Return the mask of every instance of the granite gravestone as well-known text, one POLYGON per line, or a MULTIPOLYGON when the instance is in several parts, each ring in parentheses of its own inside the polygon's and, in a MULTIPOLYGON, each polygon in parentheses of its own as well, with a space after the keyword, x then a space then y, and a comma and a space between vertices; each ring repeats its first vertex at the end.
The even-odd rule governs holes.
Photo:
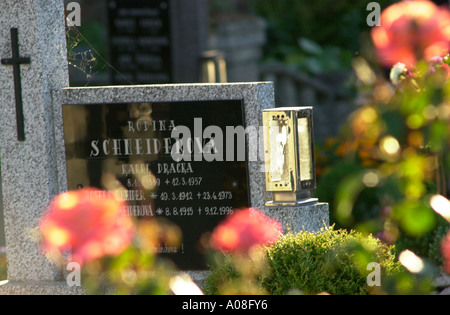
POLYGON ((262 206, 263 188, 260 184, 264 178, 259 160, 249 161, 247 153, 251 145, 244 129, 248 126, 260 126, 259 109, 273 106, 273 92, 271 83, 249 83, 245 84, 220 84, 153 85, 149 86, 86 89, 65 89, 54 92, 54 100, 62 105, 63 133, 56 139, 65 139, 57 147, 64 150, 59 153, 66 159, 66 169, 61 169, 61 173, 66 173, 68 188, 95 187, 116 192, 129 203, 123 211, 128 215, 141 219, 164 218, 179 226, 184 234, 180 248, 167 247, 164 243, 156 250, 171 258, 181 270, 205 270, 207 261, 198 242, 229 214, 241 208, 262 206), (181 148, 182 159, 178 159, 177 152, 181 148))
POLYGON ((58 185, 58 175, 55 166, 62 161, 57 160, 55 144, 54 119, 54 111, 51 95, 51 90, 68 87, 67 58, 63 2, 58 0, 6 0, 0 2, 0 57, 3 61, 0 65, 0 102, 1 106, 0 125, 0 137, 2 205, 5 227, 6 249, 8 268, 8 283, 0 286, 0 293, 19 293, 26 294, 49 293, 68 293, 79 292, 78 288, 71 288, 57 280, 62 280, 60 271, 42 254, 35 236, 40 217, 52 198, 59 192, 63 191, 64 187, 58 185))
POLYGON ((207 235, 227 215, 241 208, 250 207, 257 208, 281 222, 286 231, 288 226, 292 232, 303 230, 317 231, 328 224, 328 203, 316 203, 291 207, 264 207, 270 196, 265 190, 264 160, 261 110, 274 108, 274 96, 272 82, 253 83, 151 85, 143 86, 82 88, 71 88, 54 91, 53 99, 61 113, 55 116, 58 157, 66 162, 58 164, 61 183, 71 189, 93 186, 114 191, 128 201, 128 206, 123 210, 128 215, 142 219, 151 218, 165 218, 181 227, 183 235, 182 245, 178 248, 169 248, 162 244, 157 250, 172 259, 183 270, 206 270, 206 261, 199 242, 203 235, 207 235))
POLYGON ((146 84, 191 83, 198 82, 200 75, 200 56, 206 48, 207 36, 207 5, 205 0, 193 0, 189 1, 177 0, 107 0, 109 39, 109 60, 115 70, 111 72, 111 80, 113 84, 146 84))

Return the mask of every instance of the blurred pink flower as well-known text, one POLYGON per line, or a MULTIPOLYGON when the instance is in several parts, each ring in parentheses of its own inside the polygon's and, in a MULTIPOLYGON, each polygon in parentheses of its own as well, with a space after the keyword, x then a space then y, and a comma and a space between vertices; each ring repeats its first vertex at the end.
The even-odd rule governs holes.
POLYGON ((442 64, 441 67, 445 72, 446 76, 446 79, 449 79, 450 77, 450 66, 447 64, 442 64))
POLYGON ((247 209, 239 210, 227 218, 217 226, 212 235, 211 240, 211 244, 214 249, 229 252, 248 253, 251 248, 258 245, 264 245, 275 241, 279 239, 282 232, 282 228, 280 223, 267 217, 258 210, 249 208, 247 209))
POLYGON ((132 219, 123 213, 123 202, 115 198, 113 194, 93 188, 86 188, 81 190, 66 192, 58 195, 54 198, 40 224, 40 229, 44 240, 43 245, 45 250, 63 250, 72 249, 72 259, 80 264, 106 255, 118 255, 130 244, 134 231, 132 219))
POLYGON ((417 0, 415 1, 401 1, 390 6, 383 11, 380 18, 381 26, 373 28, 371 34, 376 50, 377 55, 381 63, 385 66, 390 67, 398 62, 405 64, 408 68, 414 66, 418 60, 423 59, 427 60, 432 57, 447 54, 449 50, 450 36, 450 14, 448 8, 440 7, 436 6, 432 1, 417 0))
POLYGON ((440 69, 445 72, 446 79, 449 79, 450 75, 450 68, 448 64, 444 63, 444 58, 440 56, 435 56, 429 59, 430 67, 430 72, 434 73, 435 71, 436 73, 437 69, 440 69))

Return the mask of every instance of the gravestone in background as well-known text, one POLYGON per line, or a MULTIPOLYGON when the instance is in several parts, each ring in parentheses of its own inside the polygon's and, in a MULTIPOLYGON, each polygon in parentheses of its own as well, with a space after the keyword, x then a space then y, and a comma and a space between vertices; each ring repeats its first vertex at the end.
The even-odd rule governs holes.
POLYGON ((266 30, 267 26, 265 21, 260 18, 252 16, 245 16, 239 19, 231 18, 219 22, 213 25, 209 41, 209 45, 211 49, 216 49, 222 51, 225 57, 227 67, 227 76, 228 82, 252 82, 261 80, 260 64, 263 54, 263 46, 266 42, 266 30))
POLYGON ((199 82, 200 72, 200 56, 206 48, 207 36, 207 4, 205 0, 149 0, 145 1, 137 0, 107 0, 107 11, 109 31, 109 61, 114 68, 111 72, 111 80, 114 85, 143 84, 190 83, 199 82))

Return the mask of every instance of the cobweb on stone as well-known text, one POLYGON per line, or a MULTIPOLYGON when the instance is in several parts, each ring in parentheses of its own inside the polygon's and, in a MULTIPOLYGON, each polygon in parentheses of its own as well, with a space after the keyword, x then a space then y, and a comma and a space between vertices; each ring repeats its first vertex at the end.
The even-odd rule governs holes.
POLYGON ((84 36, 74 27, 68 27, 66 32, 67 40, 67 47, 68 65, 80 71, 90 80, 96 73, 97 57, 98 53, 93 48, 86 40, 84 36), (79 44, 85 41, 90 47, 91 49, 84 50, 79 44))
POLYGON ((67 41, 68 61, 69 65, 80 71, 86 75, 87 79, 91 80, 98 72, 103 70, 107 67, 119 75, 130 84, 135 84, 132 82, 124 75, 119 71, 103 57, 76 27, 68 27, 66 33, 67 41), (80 47, 81 47, 80 43, 90 48, 86 50, 81 51, 80 47), (102 69, 99 69, 99 64, 101 65, 102 69))

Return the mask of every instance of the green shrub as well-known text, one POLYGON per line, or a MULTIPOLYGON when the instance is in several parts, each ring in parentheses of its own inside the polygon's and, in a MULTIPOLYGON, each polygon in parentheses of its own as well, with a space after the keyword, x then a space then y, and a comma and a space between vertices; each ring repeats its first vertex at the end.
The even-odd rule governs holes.
MULTIPOLYGON (((299 291, 305 294, 317 294, 323 292, 335 295, 356 295, 367 294, 372 290, 367 285, 367 277, 373 269, 366 270, 369 262, 376 262, 380 265, 382 278, 386 275, 392 275, 403 269, 395 259, 393 248, 382 243, 377 239, 371 236, 365 236, 354 231, 348 232, 344 230, 336 230, 332 227, 318 233, 302 232, 295 234, 291 233, 284 236, 276 243, 266 249, 268 268, 258 275, 258 283, 270 294, 287 294, 291 292, 299 291)), ((216 294, 221 293, 219 289, 225 281, 238 281, 239 275, 233 268, 229 257, 216 267, 212 268, 210 276, 207 278, 204 290, 206 294, 216 294)))
POLYGON ((399 253, 403 250, 409 249, 422 258, 427 260, 431 263, 437 266, 441 266, 444 262, 442 256, 440 243, 450 229, 450 227, 447 222, 441 219, 439 223, 436 228, 431 231, 420 237, 411 237, 405 236, 396 241, 395 245, 399 253))
POLYGON ((287 235, 276 244, 268 249, 269 262, 272 270, 271 275, 263 280, 263 284, 272 294, 283 294, 293 289, 298 289, 307 294, 316 294, 324 291, 333 294, 367 294, 369 289, 367 285, 367 277, 372 270, 367 270, 368 263, 377 262, 385 273, 392 274, 400 269, 400 265, 396 263, 393 248, 382 243, 377 239, 371 236, 365 236, 354 231, 338 230, 331 228, 323 230, 319 233, 312 233, 304 232, 287 235))

